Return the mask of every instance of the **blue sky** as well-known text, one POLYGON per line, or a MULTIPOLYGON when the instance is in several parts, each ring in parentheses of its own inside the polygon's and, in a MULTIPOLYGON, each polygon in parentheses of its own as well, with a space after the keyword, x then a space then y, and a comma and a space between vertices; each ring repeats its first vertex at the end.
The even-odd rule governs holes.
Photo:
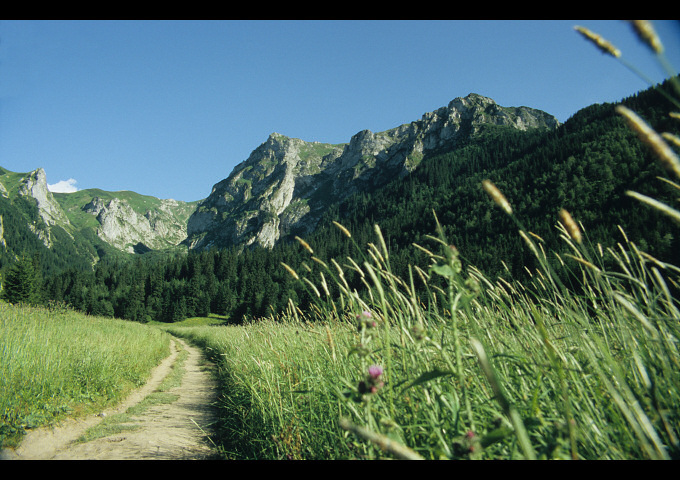
MULTIPOLYGON (((619 20, 347 21, 24 21, 0 20, 0 167, 23 173, 43 166, 50 185, 69 183, 76 189, 132 190, 146 195, 190 201, 208 197, 213 185, 224 178, 273 132, 310 141, 344 143, 361 130, 382 131, 419 119, 426 114, 472 92, 492 98, 501 106, 528 106, 544 110, 563 122, 579 110, 593 103, 614 102, 648 87, 646 83, 616 60, 603 54, 572 29, 580 24, 606 37, 623 52, 623 57, 657 82, 666 77, 647 48, 639 43, 628 24, 619 20)), ((678 21, 654 21, 672 65, 680 69, 680 29, 678 21)))

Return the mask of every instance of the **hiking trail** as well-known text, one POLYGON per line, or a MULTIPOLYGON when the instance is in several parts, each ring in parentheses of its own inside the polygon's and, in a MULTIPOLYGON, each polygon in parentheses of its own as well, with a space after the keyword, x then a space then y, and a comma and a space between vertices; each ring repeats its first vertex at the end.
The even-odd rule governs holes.
POLYGON ((26 459, 73 460, 96 459, 116 460, 185 459, 203 459, 218 458, 214 447, 210 440, 211 427, 216 418, 212 405, 216 399, 216 383, 204 359, 203 352, 182 340, 174 337, 171 341, 171 354, 153 370, 149 381, 143 386, 132 392, 122 403, 97 415, 91 415, 85 418, 68 419, 53 427, 46 427, 29 431, 16 450, 4 450, 0 456, 4 459, 26 459), (125 413, 155 392, 172 369, 182 349, 189 352, 183 366, 185 370, 180 386, 171 388, 165 392, 178 397, 172 402, 151 405, 140 414, 125 413), (117 414, 126 414, 125 430, 86 442, 76 442, 88 429, 105 423, 117 414))

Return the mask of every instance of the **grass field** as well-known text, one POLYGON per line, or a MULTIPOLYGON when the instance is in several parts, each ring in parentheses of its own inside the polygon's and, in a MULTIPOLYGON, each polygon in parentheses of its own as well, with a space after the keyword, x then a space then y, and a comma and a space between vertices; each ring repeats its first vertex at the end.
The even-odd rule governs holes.
POLYGON ((67 415, 71 416, 92 412, 120 401, 132 389, 145 383, 152 368, 169 354, 169 335, 159 329, 127 321, 87 316, 73 311, 10 305, 0 301, 0 437, 3 446, 14 446, 25 430, 49 424, 67 415))
POLYGON ((167 330, 203 346, 220 365, 223 448, 231 458, 296 459, 380 458, 591 459, 678 459, 678 429, 680 422, 680 361, 677 301, 671 297, 668 282, 678 281, 679 269, 657 261, 640 251, 622 235, 617 250, 584 247, 563 230, 563 237, 573 248, 573 258, 563 258, 565 268, 584 281, 584 292, 573 293, 561 285, 536 240, 524 236, 541 261, 530 285, 500 280, 494 284, 473 268, 462 270, 455 251, 433 237, 443 252, 432 255, 432 265, 426 270, 414 268, 413 279, 399 279, 390 273, 388 250, 372 245, 363 262, 350 261, 327 268, 325 277, 306 284, 320 292, 317 314, 311 318, 294 311, 244 326, 170 326, 167 330), (366 276, 366 294, 343 290, 343 270, 356 268, 366 276), (412 286, 417 280, 433 284, 427 303, 416 297, 412 286), (325 278, 337 280, 342 292, 339 298, 323 297, 325 278), (447 288, 434 287, 433 276, 445 277, 447 288), (619 264, 617 271, 605 271, 604 264, 619 264))

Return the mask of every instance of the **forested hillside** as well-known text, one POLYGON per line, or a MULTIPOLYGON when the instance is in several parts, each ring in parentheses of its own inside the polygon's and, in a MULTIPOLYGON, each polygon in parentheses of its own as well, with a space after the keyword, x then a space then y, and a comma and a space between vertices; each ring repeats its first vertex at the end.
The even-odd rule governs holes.
MULTIPOLYGON (((655 177, 666 175, 649 151, 630 131, 614 111, 615 104, 592 105, 579 112, 554 132, 522 132, 490 127, 486 137, 457 150, 427 159, 416 172, 402 182, 396 182, 377 192, 357 195, 328 214, 324 228, 308 240, 316 245, 322 245, 333 220, 341 221, 362 243, 374 239, 373 224, 378 223, 392 250, 402 263, 415 261, 416 252, 410 244, 421 242, 424 235, 433 234, 435 226, 433 212, 437 215, 449 239, 469 262, 490 275, 502 270, 501 258, 513 271, 513 275, 522 276, 523 265, 531 265, 533 256, 524 249, 516 227, 508 217, 493 214, 493 205, 481 187, 482 179, 491 179, 506 196, 528 230, 538 234, 553 248, 558 248, 556 224, 558 211, 565 207, 583 225, 589 238, 606 246, 621 240, 617 224, 643 249, 672 263, 680 260, 680 244, 676 225, 625 195, 626 190, 632 190, 673 202, 672 188, 655 177)), ((678 132, 678 125, 667 114, 669 102, 656 91, 650 90, 627 99, 623 103, 636 111, 659 131, 678 132)), ((338 250, 330 245, 329 250, 335 255, 338 250)))
MULTIPOLYGON (((497 213, 480 183, 488 177, 501 189, 528 230, 543 238, 548 248, 558 249, 557 212, 564 207, 582 224, 590 241, 611 247, 621 240, 620 225, 631 241, 657 258, 677 264, 680 259, 679 227, 624 194, 629 189, 674 203, 667 185, 655 177, 666 175, 646 149, 615 114, 613 104, 588 106, 552 132, 524 132, 488 125, 486 134, 456 149, 424 158, 419 168, 405 178, 376 191, 360 193, 329 210, 317 231, 306 239, 317 258, 326 261, 336 257, 341 265, 354 246, 331 222, 337 221, 352 232, 352 241, 361 247, 374 240, 373 224, 379 224, 390 249, 392 266, 398 275, 405 275, 408 263, 427 269, 426 256, 411 245, 415 243, 428 247, 427 235, 435 234, 434 211, 451 242, 458 248, 464 261, 477 267, 491 277, 504 273, 504 262, 514 277, 520 279, 535 258, 526 250, 511 219, 497 213)), ((281 267, 281 261, 297 270, 318 268, 308 252, 294 241, 269 249, 255 248, 239 253, 236 249, 212 250, 167 258, 138 256, 131 262, 101 261, 92 272, 78 267, 44 279, 44 298, 67 303, 83 311, 141 321, 156 320, 170 322, 211 312, 230 316, 237 323, 244 315, 261 316, 283 310, 290 299, 304 308, 308 292, 281 267)), ((658 131, 678 132, 678 125, 667 118, 668 101, 655 90, 648 90, 621 102, 636 111, 658 131)))
MULTIPOLYGON (((62 227, 56 226, 51 230, 53 248, 48 248, 40 237, 29 226, 29 220, 33 226, 37 226, 36 231, 45 230, 44 223, 39 214, 35 202, 25 196, 0 196, 0 272, 4 270, 22 255, 39 258, 42 274, 47 276, 59 273, 69 268, 84 269, 91 269, 92 263, 97 254, 97 248, 101 248, 103 256, 106 246, 93 235, 90 239, 80 236, 73 238, 62 227)), ((0 168, 0 175, 5 172, 0 168)))

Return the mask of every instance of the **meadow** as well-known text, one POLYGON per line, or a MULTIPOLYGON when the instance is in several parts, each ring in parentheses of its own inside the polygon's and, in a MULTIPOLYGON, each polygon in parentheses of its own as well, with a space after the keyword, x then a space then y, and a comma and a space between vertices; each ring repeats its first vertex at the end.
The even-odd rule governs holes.
POLYGON ((317 312, 305 315, 291 306, 287 313, 241 326, 170 326, 167 331, 201 345, 217 361, 222 389, 220 434, 227 458, 272 459, 418 458, 433 459, 677 459, 680 398, 678 335, 679 311, 668 282, 678 282, 680 270, 639 251, 621 232, 617 250, 590 246, 585 236, 560 225, 565 242, 574 248, 572 257, 556 260, 584 283, 578 293, 564 287, 537 239, 520 231, 541 262, 529 285, 502 279, 492 283, 474 268, 463 269, 456 250, 437 237, 431 237, 442 253, 431 250, 432 263, 427 270, 414 267, 411 279, 399 279, 390 273, 389 252, 381 246, 379 230, 361 265, 350 258, 342 266, 334 261, 316 283, 295 274, 319 295, 317 312), (343 272, 350 267, 364 274, 366 293, 344 290, 343 272), (343 294, 336 298, 324 296, 325 277, 339 283, 343 294), (414 294, 417 281, 433 286, 426 302, 414 294), (435 275, 446 279, 446 289, 434 286, 435 275), (617 270, 604 269, 610 261, 619 266, 617 270))

